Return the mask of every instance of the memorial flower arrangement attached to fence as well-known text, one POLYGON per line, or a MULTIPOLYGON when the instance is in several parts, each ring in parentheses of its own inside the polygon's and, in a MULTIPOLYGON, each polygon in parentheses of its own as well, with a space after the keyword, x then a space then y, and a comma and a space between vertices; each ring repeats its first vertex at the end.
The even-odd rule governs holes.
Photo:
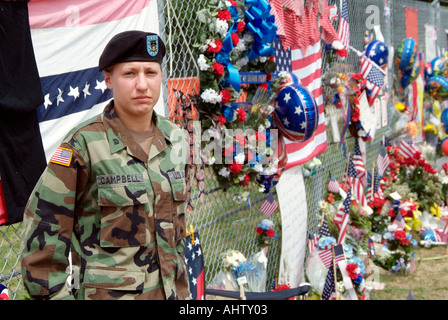
POLYGON ((259 248, 263 248, 268 246, 271 244, 271 240, 276 240, 278 237, 278 235, 273 228, 274 224, 271 220, 267 219, 264 219, 255 229, 256 233, 256 237, 257 243, 259 248))
MULTIPOLYGON (((273 77, 276 67, 272 42, 278 37, 274 16, 270 14, 270 3, 266 0, 237 0, 213 0, 210 5, 197 13, 198 19, 203 26, 203 32, 200 36, 200 42, 195 45, 198 53, 197 64, 200 70, 200 89, 198 103, 198 109, 201 120, 202 132, 210 131, 209 137, 213 139, 203 141, 203 157, 205 164, 212 166, 217 176, 220 185, 226 188, 233 186, 247 187, 253 181, 265 186, 266 176, 273 177, 277 172, 278 160, 275 155, 279 137, 271 133, 273 104, 280 79, 273 77)), ((268 187, 263 189, 266 193, 272 184, 270 180, 268 187)))

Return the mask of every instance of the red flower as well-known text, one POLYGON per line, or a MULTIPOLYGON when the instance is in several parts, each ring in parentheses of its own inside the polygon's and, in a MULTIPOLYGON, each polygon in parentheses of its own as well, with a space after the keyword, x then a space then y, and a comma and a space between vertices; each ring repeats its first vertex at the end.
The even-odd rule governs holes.
POLYGON ((355 80, 360 80, 362 77, 362 75, 360 74, 351 74, 351 78, 355 80))
POLYGON ((230 91, 228 89, 224 89, 220 91, 220 95, 222 95, 222 101, 221 99, 222 104, 228 103, 231 99, 232 97, 230 91))
POLYGON ((356 279, 358 277, 358 273, 356 271, 358 268, 359 267, 355 264, 347 264, 346 269, 351 279, 356 279))
POLYGON ((267 74, 267 79, 266 77, 267 81, 271 81, 273 77, 271 73, 267 73, 266 76, 267 74))
POLYGON ((237 33, 240 33, 244 31, 245 27, 245 22, 243 21, 239 21, 237 25, 237 33))
POLYGON ((224 73, 224 66, 217 62, 215 62, 211 67, 211 68, 217 76, 222 76, 224 73))
POLYGON ((358 107, 353 108, 355 109, 352 115, 352 121, 354 122, 358 122, 360 117, 360 111, 358 107))
POLYGON ((223 116, 219 116, 218 118, 221 126, 225 125, 226 121, 227 121, 225 117, 223 116))
POLYGON ((240 109, 237 109, 237 116, 239 121, 241 122, 245 122, 246 118, 246 112, 242 109, 238 108, 240 109))
POLYGON ((250 178, 248 174, 246 174, 243 181, 241 181, 241 185, 243 186, 247 186, 249 184, 250 180, 250 178))
POLYGON ((236 174, 242 171, 242 164, 239 164, 234 161, 233 163, 229 165, 229 169, 232 173, 236 174))
POLYGON ((238 45, 240 39, 239 38, 238 34, 236 33, 231 33, 231 37, 233 45, 236 46, 238 45))
POLYGON ((266 235, 270 238, 274 238, 275 236, 275 231, 273 229, 270 229, 266 230, 266 235))
POLYGON ((267 92, 268 90, 268 84, 266 83, 261 83, 263 84, 259 84, 258 87, 260 87, 263 91, 267 92))
POLYGON ((255 228, 257 234, 262 234, 263 233, 263 229, 262 228, 258 226, 258 227, 255 228))
POLYGON ((236 7, 237 6, 237 2, 233 0, 228 1, 231 3, 231 6, 235 6, 236 7))
POLYGON ((218 11, 217 16, 220 20, 229 21, 231 19, 231 15, 228 9, 226 9, 218 11))
POLYGON ((221 50, 223 45, 221 41, 217 39, 215 40, 214 41, 215 47, 212 47, 209 43, 207 50, 207 52, 212 53, 219 53, 221 50))

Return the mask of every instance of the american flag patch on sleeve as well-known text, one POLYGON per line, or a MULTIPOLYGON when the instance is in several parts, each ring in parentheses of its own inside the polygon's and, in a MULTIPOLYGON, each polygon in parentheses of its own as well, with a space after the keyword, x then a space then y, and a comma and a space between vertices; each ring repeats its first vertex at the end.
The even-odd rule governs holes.
POLYGON ((63 165, 68 167, 70 164, 72 158, 73 152, 72 150, 66 148, 60 147, 59 146, 50 160, 50 162, 52 162, 58 164, 63 165))

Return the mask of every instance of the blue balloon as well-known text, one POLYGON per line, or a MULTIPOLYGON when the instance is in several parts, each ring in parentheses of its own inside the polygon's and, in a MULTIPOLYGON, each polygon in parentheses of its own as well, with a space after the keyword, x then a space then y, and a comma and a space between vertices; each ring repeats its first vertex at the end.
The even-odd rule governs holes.
POLYGON ((368 57, 379 66, 379 67, 384 68, 387 66, 389 53, 386 45, 383 41, 376 40, 369 42, 366 46, 364 52, 367 57, 368 57))
POLYGON ((447 109, 443 110, 443 111, 441 115, 441 121, 443 125, 445 132, 446 133, 448 133, 448 109, 447 109))
POLYGON ((405 38, 397 49, 395 57, 395 64, 399 74, 400 85, 404 89, 411 83, 413 82, 418 75, 421 67, 419 63, 417 58, 418 52, 418 47, 416 41, 412 38, 405 38))
POLYGON ((294 84, 292 85, 286 86, 279 90, 274 114, 278 130, 283 136, 292 141, 299 142, 303 142, 309 140, 314 134, 318 126, 319 112, 317 103, 314 97, 310 91, 301 85, 294 84))
POLYGON ((442 102, 448 99, 448 80, 445 78, 441 76, 432 76, 434 77, 430 77, 426 84, 425 88, 429 95, 429 96, 435 100, 442 102))

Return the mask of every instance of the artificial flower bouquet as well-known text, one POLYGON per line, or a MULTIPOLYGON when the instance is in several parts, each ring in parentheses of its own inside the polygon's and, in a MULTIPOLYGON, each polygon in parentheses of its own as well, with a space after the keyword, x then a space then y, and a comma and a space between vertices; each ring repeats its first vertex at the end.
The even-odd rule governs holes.
MULTIPOLYGON (((260 251, 254 254, 247 259, 239 250, 229 250, 223 254, 222 264, 223 269, 217 274, 208 287, 211 289, 234 291, 240 291, 240 285, 243 285, 245 292, 266 292, 267 268, 267 259, 264 253, 260 251)), ((209 296, 208 299, 213 298, 209 296)))

